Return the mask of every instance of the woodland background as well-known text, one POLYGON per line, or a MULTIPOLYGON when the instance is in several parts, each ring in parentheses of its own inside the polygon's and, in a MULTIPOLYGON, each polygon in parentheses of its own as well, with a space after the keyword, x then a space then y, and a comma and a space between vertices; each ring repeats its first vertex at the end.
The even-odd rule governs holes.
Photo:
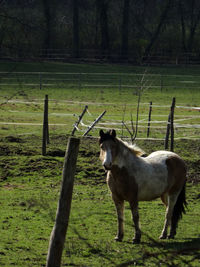
POLYGON ((1 59, 27 59, 31 60, 36 59, 59 59, 63 60, 78 59, 88 59, 91 61, 102 60, 118 62, 130 62, 138 64, 144 63, 153 60, 162 63, 181 63, 181 59, 185 62, 189 59, 200 63, 200 1, 196 0, 58 0, 0 0, 0 55, 1 59))

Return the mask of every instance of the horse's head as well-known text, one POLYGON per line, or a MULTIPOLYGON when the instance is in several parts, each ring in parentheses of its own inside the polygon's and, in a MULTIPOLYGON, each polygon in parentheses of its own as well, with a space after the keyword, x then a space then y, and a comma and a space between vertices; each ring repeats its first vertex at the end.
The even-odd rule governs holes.
POLYGON ((111 130, 105 133, 104 134, 103 130, 100 130, 99 134, 100 136, 99 140, 100 150, 100 158, 102 162, 102 164, 106 170, 110 170, 112 167, 113 161, 116 154, 116 134, 115 130, 111 130))

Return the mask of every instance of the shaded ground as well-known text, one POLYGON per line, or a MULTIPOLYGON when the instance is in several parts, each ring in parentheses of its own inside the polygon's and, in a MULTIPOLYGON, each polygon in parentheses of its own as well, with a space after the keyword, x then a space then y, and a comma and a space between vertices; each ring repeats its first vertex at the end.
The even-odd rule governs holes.
MULTIPOLYGON (((41 140, 36 136, 32 136, 24 138, 16 136, 10 136, 0 139, 0 155, 1 159, 0 164, 0 180, 4 181, 9 178, 20 176, 24 176, 39 172, 44 176, 57 176, 61 174, 67 141, 67 136, 52 136, 50 140, 51 141, 47 148, 47 156, 45 157, 41 156, 41 140)), ((99 153, 98 140, 94 138, 83 138, 80 144, 78 162, 77 166, 78 180, 82 184, 90 182, 95 183, 105 183, 105 173, 101 166, 99 159, 99 153)), ((176 142, 174 151, 179 154, 185 161, 188 169, 188 181, 192 183, 200 183, 200 161, 199 157, 200 153, 200 140, 181 140, 176 142)), ((143 148, 148 154, 153 151, 163 149, 163 142, 159 141, 154 141, 147 140, 143 141, 138 141, 137 144, 143 148)))

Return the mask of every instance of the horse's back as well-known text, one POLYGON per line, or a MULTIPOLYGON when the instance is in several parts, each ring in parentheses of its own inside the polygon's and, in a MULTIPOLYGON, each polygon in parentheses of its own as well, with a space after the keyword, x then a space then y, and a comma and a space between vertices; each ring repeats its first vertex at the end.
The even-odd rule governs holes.
POLYGON ((185 163, 181 157, 177 154, 173 152, 169 151, 164 151, 160 150, 162 151, 157 151, 150 154, 145 160, 151 164, 158 164, 165 165, 168 169, 169 170, 170 168, 177 169, 179 168, 184 170, 186 173, 186 167, 185 163))
POLYGON ((185 180, 186 173, 185 170, 185 165, 182 159, 175 153, 167 151, 157 151, 152 153, 146 158, 142 159, 148 167, 144 169, 144 173, 138 178, 139 192, 139 200, 147 200, 155 198, 160 196, 170 188, 174 188, 176 184, 182 184, 185 180))
POLYGON ((154 164, 162 165, 166 167, 167 171, 168 183, 169 188, 177 188, 182 187, 186 180, 186 167, 185 163, 181 157, 175 153, 174 152, 166 151, 156 151, 149 155, 148 159, 149 163, 154 164))
POLYGON ((153 152, 150 154, 148 154, 150 155, 145 158, 151 161, 155 161, 159 162, 164 160, 164 161, 168 159, 169 158, 174 157, 181 158, 175 153, 170 151, 161 150, 153 152))

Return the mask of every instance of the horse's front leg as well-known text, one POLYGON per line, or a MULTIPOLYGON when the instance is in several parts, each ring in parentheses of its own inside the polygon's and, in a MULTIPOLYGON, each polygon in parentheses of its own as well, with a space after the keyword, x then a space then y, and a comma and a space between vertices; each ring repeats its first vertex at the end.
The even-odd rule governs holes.
POLYGON ((138 207, 138 203, 137 201, 135 202, 130 202, 130 205, 132 213, 132 218, 134 223, 135 231, 135 235, 133 239, 133 243, 136 244, 140 243, 141 235, 141 231, 139 227, 139 216, 138 207))
POLYGON ((117 213, 118 223, 118 229, 117 236, 115 238, 116 241, 122 241, 124 234, 124 201, 122 200, 120 200, 114 196, 113 197, 113 201, 114 201, 117 213))

